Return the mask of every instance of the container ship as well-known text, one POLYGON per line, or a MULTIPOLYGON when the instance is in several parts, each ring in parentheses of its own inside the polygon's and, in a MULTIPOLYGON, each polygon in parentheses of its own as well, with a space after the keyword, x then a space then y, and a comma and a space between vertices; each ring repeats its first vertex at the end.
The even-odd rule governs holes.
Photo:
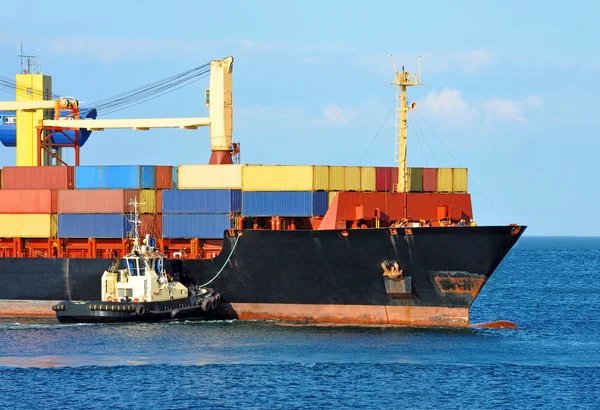
POLYGON ((51 305, 63 299, 77 301, 98 298, 101 292, 99 276, 106 268, 131 250, 130 201, 141 201, 141 234, 156 238, 156 247, 169 258, 165 269, 180 282, 214 286, 223 298, 218 317, 245 320, 277 320, 331 323, 425 326, 469 326, 469 308, 491 275, 523 233, 525 226, 513 224, 502 226, 475 226, 468 184, 468 171, 464 168, 422 168, 406 166, 407 111, 417 108, 407 102, 406 88, 419 84, 419 76, 396 70, 396 150, 398 167, 240 164, 240 145, 233 142, 233 57, 209 62, 210 84, 205 96, 210 113, 207 118, 167 119, 96 120, 96 110, 79 108, 77 100, 58 98, 52 93, 50 76, 27 72, 16 75, 16 101, 0 102, 0 142, 16 149, 17 164, 1 169, 0 212, 0 314, 12 316, 54 316, 51 305), (141 129, 160 128, 194 129, 210 126, 211 154, 207 164, 163 166, 145 165, 79 166, 79 151, 93 132, 121 128, 141 129), (75 149, 75 165, 65 164, 60 153, 67 148, 75 149))

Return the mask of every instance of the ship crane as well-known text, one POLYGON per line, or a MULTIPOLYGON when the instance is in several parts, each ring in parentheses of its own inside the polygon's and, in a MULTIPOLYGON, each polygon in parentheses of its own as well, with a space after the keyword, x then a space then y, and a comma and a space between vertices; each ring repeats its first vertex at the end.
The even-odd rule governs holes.
POLYGON ((211 151, 210 164, 233 164, 232 156, 239 156, 239 143, 232 143, 233 125, 233 99, 232 84, 233 58, 230 56, 224 59, 210 61, 210 88, 206 90, 205 103, 209 110, 209 117, 177 118, 91 119, 80 119, 79 114, 79 105, 77 100, 65 98, 54 100, 0 102, 0 111, 34 112, 39 114, 35 130, 31 130, 31 134, 36 134, 33 142, 29 137, 27 147, 20 147, 17 143, 17 165, 45 165, 41 154, 45 152, 62 164, 67 165, 50 147, 70 146, 75 148, 75 165, 79 165, 79 136, 82 131, 100 131, 114 129, 148 130, 155 128, 197 129, 198 127, 209 126, 211 151), (74 136, 73 144, 62 145, 53 143, 51 137, 57 133, 65 134, 70 130, 74 136), (54 109, 54 118, 48 118, 45 110, 54 109), (61 111, 72 111, 65 117, 61 117, 61 111), (25 155, 28 159, 20 163, 19 159, 25 155))

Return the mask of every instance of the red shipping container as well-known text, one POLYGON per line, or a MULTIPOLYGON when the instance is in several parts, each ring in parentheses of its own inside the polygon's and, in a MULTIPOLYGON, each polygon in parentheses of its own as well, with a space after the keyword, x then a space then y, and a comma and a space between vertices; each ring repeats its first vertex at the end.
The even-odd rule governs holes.
POLYGON ((423 168, 423 192, 437 192, 437 184, 438 168, 423 168))
MULTIPOLYGON (((139 190, 133 189, 129 189, 127 190, 123 190, 123 213, 135 213, 135 207, 129 203, 134 201, 141 202, 141 195, 139 190)), ((138 206, 138 212, 140 211, 139 204, 138 206)))
POLYGON ((424 219, 430 221, 434 221, 438 220, 438 207, 447 207, 448 213, 451 219, 457 221, 461 219, 469 220, 472 215, 472 208, 470 194, 438 194, 412 193, 407 196, 408 218, 414 220, 424 219))
POLYGON ((29 190, 0 190, 0 214, 49 214, 57 212, 57 191, 49 190, 40 190, 33 189, 29 190))
POLYGON ((161 190, 157 190, 156 193, 156 201, 155 205, 156 209, 156 213, 161 214, 162 212, 162 207, 163 199, 162 201, 163 195, 163 191, 161 190))
POLYGON ((397 186, 398 180, 398 168, 394 167, 376 167, 376 190, 383 192, 391 192, 395 190, 397 186))
POLYGON ((140 217, 141 224, 140 225, 140 234, 142 237, 148 234, 154 238, 162 238, 162 215, 158 214, 141 214, 140 217))
POLYGON ((91 214, 116 213, 120 214, 129 212, 134 209, 128 205, 129 200, 134 198, 137 194, 139 202, 139 194, 138 190, 115 190, 111 189, 103 190, 62 190, 58 192, 58 201, 57 212, 64 214, 73 214, 80 213, 91 214))
POLYGON ((173 166, 155 166, 155 184, 156 189, 171 189, 172 187, 173 170, 173 166))
POLYGON ((43 166, 37 167, 12 166, 3 168, 3 189, 74 189, 74 167, 60 166, 43 166))

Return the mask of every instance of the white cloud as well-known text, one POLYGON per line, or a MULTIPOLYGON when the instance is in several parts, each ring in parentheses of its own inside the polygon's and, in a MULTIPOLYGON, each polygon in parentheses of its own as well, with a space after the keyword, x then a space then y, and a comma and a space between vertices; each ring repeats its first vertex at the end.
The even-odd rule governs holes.
POLYGON ((543 103, 542 97, 532 95, 519 100, 515 100, 498 98, 494 98, 482 101, 481 105, 486 113, 487 117, 493 119, 508 120, 524 122, 526 119, 524 115, 525 111, 529 108, 540 108, 543 103))
POLYGON ((323 120, 330 123, 342 125, 347 123, 347 119, 342 108, 338 104, 330 103, 323 108, 323 120))
POLYGON ((474 108, 470 107, 468 103, 461 97, 459 89, 444 88, 441 92, 431 91, 420 103, 424 110, 434 117, 448 121, 456 125, 470 121, 477 117, 478 113, 474 108))

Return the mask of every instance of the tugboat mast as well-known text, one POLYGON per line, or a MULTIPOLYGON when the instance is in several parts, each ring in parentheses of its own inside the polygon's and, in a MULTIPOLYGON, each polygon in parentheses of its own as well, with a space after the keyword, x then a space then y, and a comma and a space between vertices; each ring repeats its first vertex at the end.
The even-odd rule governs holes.
POLYGON ((143 204, 138 202, 136 196, 134 199, 129 201, 129 205, 134 207, 134 218, 129 220, 133 227, 133 241, 132 252, 141 252, 141 246, 139 242, 140 238, 139 237, 139 226, 141 225, 141 221, 139 217, 139 212, 138 210, 139 206, 143 204))
POLYGON ((394 61, 393 56, 391 58, 395 73, 395 77, 392 84, 396 86, 396 111, 395 134, 395 161, 398 162, 398 183, 396 188, 396 192, 408 192, 408 186, 407 146, 406 144, 407 132, 407 117, 409 109, 416 109, 416 104, 414 101, 409 108, 407 104, 406 90, 407 86, 415 86, 420 85, 420 76, 421 72, 420 55, 418 59, 418 75, 413 75, 405 71, 403 66, 399 74, 394 61))

